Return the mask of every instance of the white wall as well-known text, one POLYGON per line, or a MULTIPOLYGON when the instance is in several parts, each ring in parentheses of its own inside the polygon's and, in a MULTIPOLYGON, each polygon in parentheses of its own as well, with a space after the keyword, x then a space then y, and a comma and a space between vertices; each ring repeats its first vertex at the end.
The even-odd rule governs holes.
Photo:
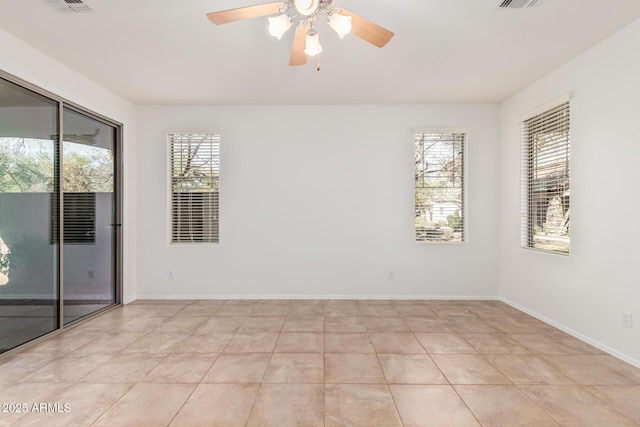
POLYGON ((136 107, 126 100, 67 67, 4 31, 0 29, 0 69, 97 113, 123 124, 123 146, 124 176, 125 187, 123 208, 124 254, 124 302, 130 302, 136 298, 136 201, 136 151, 135 147, 136 131, 136 107))
POLYGON ((138 158, 138 298, 241 297, 347 297, 406 296, 429 297, 498 297, 497 243, 498 163, 498 110, 496 105, 453 106, 436 105, 428 106, 242 106, 138 107, 138 152, 142 154, 138 158), (468 160, 469 243, 464 245, 416 245, 413 240, 413 127, 469 127, 468 160), (167 207, 167 130, 214 127, 221 135, 221 243, 216 246, 168 245, 167 207), (394 272, 394 280, 387 279, 389 270, 394 272), (168 279, 168 271, 173 271, 174 279, 168 279))
POLYGON ((638 274, 640 229, 635 225, 640 207, 638 194, 640 147, 638 124, 640 119, 640 19, 503 103, 500 109, 501 138, 500 179, 500 294, 504 299, 573 333, 640 367, 640 279, 638 274), (571 253, 569 257, 538 253, 520 248, 520 121, 523 115, 568 92, 572 92, 571 113, 571 253), (635 316, 634 330, 622 327, 622 310, 632 311, 635 316))

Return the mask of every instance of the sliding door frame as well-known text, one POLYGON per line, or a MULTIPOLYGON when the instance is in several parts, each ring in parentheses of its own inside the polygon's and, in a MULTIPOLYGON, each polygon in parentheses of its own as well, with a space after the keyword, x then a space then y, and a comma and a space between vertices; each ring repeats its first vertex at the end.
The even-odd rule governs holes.
POLYGON ((58 127, 59 132, 56 151, 59 160, 58 183, 58 223, 60 240, 59 242, 57 266, 58 299, 58 329, 3 353, 2 356, 12 353, 17 349, 33 344, 103 313, 122 305, 123 285, 123 233, 122 229, 123 185, 123 163, 122 158, 123 124, 107 117, 92 111, 81 105, 73 102, 2 70, 0 70, 0 77, 10 82, 57 102, 58 106, 58 127), (63 112, 64 108, 68 109, 113 127, 115 131, 114 152, 115 157, 114 166, 115 217, 113 222, 115 242, 113 277, 115 282, 114 293, 114 303, 64 325, 64 228, 64 218, 63 214, 64 202, 63 198, 64 190, 62 182, 64 164, 62 160, 64 131, 63 112))

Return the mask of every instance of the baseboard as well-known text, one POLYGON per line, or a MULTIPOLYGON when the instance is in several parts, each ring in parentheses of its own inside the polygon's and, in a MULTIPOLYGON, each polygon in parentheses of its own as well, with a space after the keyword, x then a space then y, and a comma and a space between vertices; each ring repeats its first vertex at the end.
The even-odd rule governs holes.
POLYGON ((640 361, 623 353, 585 335, 575 331, 536 312, 520 305, 504 297, 499 297, 499 300, 552 326, 603 351, 625 362, 638 368, 640 368, 640 361))
POLYGON ((335 299, 342 300, 456 300, 460 301, 475 300, 499 300, 499 296, 471 296, 449 295, 271 295, 186 295, 182 294, 178 295, 156 295, 145 294, 138 295, 136 299, 141 300, 219 300, 237 299, 244 300, 262 299, 266 300, 279 299, 304 300, 331 300, 335 299))

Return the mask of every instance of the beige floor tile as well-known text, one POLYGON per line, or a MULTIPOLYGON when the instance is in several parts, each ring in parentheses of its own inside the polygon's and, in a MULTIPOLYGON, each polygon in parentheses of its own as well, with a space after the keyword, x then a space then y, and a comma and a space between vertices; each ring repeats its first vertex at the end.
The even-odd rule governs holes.
POLYGON ((203 305, 193 304, 188 306, 175 315, 179 317, 188 316, 200 317, 203 316, 207 317, 215 315, 220 308, 221 308, 223 304, 221 301, 219 304, 203 305))
POLYGON ((301 317, 298 316, 294 317, 290 317, 286 319, 282 328, 282 332, 317 332, 319 333, 324 332, 324 317, 301 317))
POLYGON ((445 320, 457 319, 464 318, 472 319, 476 319, 477 317, 463 306, 458 304, 449 304, 447 305, 435 306, 431 308, 434 313, 439 317, 445 320))
POLYGON ((261 383, 272 354, 270 353, 248 353, 244 354, 224 354, 220 355, 202 381, 204 383, 261 383))
POLYGON ((138 383, 94 423, 91 427, 109 427, 116 426, 121 427, 164 426, 168 425, 190 395, 196 386, 192 384, 144 384, 138 383))
POLYGON ((119 353, 131 345, 141 340, 147 333, 142 332, 138 332, 136 333, 106 333, 101 335, 80 348, 75 350, 78 353, 119 353))
POLYGON ((289 312, 289 316, 294 316, 298 317, 303 316, 324 316, 324 301, 313 300, 311 301, 293 301, 290 306, 289 312))
POLYGON ((256 303, 240 304, 234 304, 226 303, 215 312, 214 316, 229 316, 233 317, 240 316, 249 316, 252 312, 257 304, 256 303))
POLYGON ((359 311, 357 303, 353 302, 354 303, 337 304, 333 304, 329 303, 325 304, 325 309, 324 313, 326 317, 355 317, 360 316, 360 311, 359 311))
POLYGON ((254 309, 251 313, 251 316, 286 316, 289 312, 290 307, 290 303, 286 303, 281 304, 266 302, 260 302, 254 309))
POLYGON ((163 323, 159 326, 158 330, 164 333, 177 332, 192 332, 204 322, 210 318, 208 317, 183 316, 185 317, 173 317, 168 319, 163 323))
POLYGON ((190 304, 179 301, 173 301, 169 304, 164 302, 160 303, 133 305, 126 305, 120 309, 123 315, 129 317, 163 316, 168 317, 172 317, 189 305, 190 304))
POLYGON ((434 333, 451 332, 452 330, 446 323, 445 321, 439 318, 427 317, 415 317, 405 317, 404 321, 412 332, 416 333, 434 333))
POLYGON ((499 318, 485 319, 487 323, 488 323, 500 332, 510 334, 531 334, 533 333, 544 334, 554 329, 538 320, 526 315, 518 314, 520 315, 499 318))
POLYGON ((223 351, 229 353, 250 353, 271 352, 274 350, 279 334, 277 333, 263 332, 265 333, 238 333, 229 343, 223 351))
POLYGON ((402 319, 401 317, 362 317, 362 322, 366 325, 368 332, 410 332, 409 328, 402 319))
POLYGON ((424 305, 420 304, 412 304, 414 303, 406 304, 400 304, 392 303, 398 315, 403 316, 422 317, 426 317, 437 318, 436 314, 430 309, 424 305))
POLYGON ((265 426, 292 427, 303 426, 308 427, 323 426, 324 404, 324 386, 320 384, 262 384, 259 391, 253 408, 247 426, 265 426))
POLYGON ((562 425, 567 426, 601 427, 606 426, 632 426, 636 425, 633 421, 618 412, 581 387, 573 386, 520 386, 524 393, 549 415, 562 425))
POLYGON ((94 339, 94 336, 83 336, 79 335, 73 336, 61 334, 45 340, 28 348, 24 349, 23 353, 47 353, 51 355, 61 355, 70 353, 83 346, 94 339))
POLYGON ((480 425, 452 387, 447 385, 391 385, 390 388, 401 419, 405 427, 480 427, 480 425))
POLYGON ((216 333, 218 334, 202 335, 193 335, 189 336, 176 347, 173 351, 173 353, 221 353, 233 337, 235 333, 216 333))
POLYGON ((556 422, 530 400, 516 386, 486 385, 469 385, 461 386, 457 385, 455 389, 483 426, 490 427, 515 427, 520 426, 525 427, 534 426, 538 427, 553 426, 559 426, 556 422))
POLYGON ((61 412, 51 412, 31 413, 19 420, 14 426, 36 426, 59 427, 82 427, 90 425, 103 413, 132 388, 131 384, 75 384, 49 397, 51 403, 57 403, 61 412))
POLYGON ((302 332, 282 332, 279 337, 274 351, 277 353, 324 353, 324 334, 320 333, 302 332))
POLYGON ((375 350, 378 353, 425 353, 425 350, 412 333, 371 333, 370 337, 375 350))
POLYGON ((577 350, 564 344, 560 341, 551 337, 546 333, 540 333, 536 334, 513 334, 509 336, 511 338, 527 349, 533 354, 550 355, 565 355, 578 354, 577 350))
POLYGON ((379 383, 385 383, 385 378, 377 358, 375 354, 325 354, 325 382, 328 383, 356 384, 379 383))
POLYGON ((402 426, 400 419, 387 385, 374 385, 368 384, 364 385, 346 384, 328 384, 325 390, 325 427, 349 426, 358 427, 383 426, 387 427, 402 426))
POLYGON ((478 352, 466 342, 459 334, 453 333, 416 333, 415 335, 427 352, 431 354, 474 354, 478 352))
POLYGON ((601 400, 622 414, 633 420, 635 422, 640 425, 640 386, 637 385, 633 386, 595 386, 587 387, 587 389, 601 400))
POLYGON ((447 380, 429 356, 425 354, 378 354, 378 358, 388 383, 403 384, 448 384, 447 380))
POLYGON ((499 333, 496 329, 484 321, 478 318, 454 318, 456 319, 445 320, 445 322, 449 328, 455 332, 462 333, 499 333))
POLYGON ((365 333, 324 333, 325 345, 325 353, 375 353, 375 350, 371 342, 369 334, 365 333))
POLYGON ((191 427, 195 426, 202 427, 229 427, 236 426, 241 427, 246 424, 258 391, 259 385, 255 384, 200 384, 180 410, 170 425, 172 427, 191 427))
POLYGON ((264 383, 286 383, 309 384, 322 384, 324 381, 324 359, 322 354, 301 354, 277 353, 272 356, 264 377, 264 383))
POLYGON ((19 353, 13 356, 4 357, 4 360, 0 359, 0 383, 7 383, 24 379, 25 377, 53 360, 57 356, 46 353, 19 353))
POLYGON ((473 314, 481 318, 504 318, 510 315, 508 311, 499 306, 467 306, 466 309, 473 314))
POLYGON ((187 338, 186 334, 178 332, 168 333, 154 331, 141 338, 137 341, 125 349, 122 353, 169 353, 175 349, 179 344, 187 338))
POLYGON ((507 335, 503 334, 489 333, 464 333, 460 336, 481 354, 527 354, 530 352, 520 345, 514 340, 507 335))
POLYGON ((236 333, 240 328, 249 318, 248 317, 234 316, 232 317, 212 317, 200 325, 194 332, 197 335, 205 335, 217 333, 236 333))
POLYGON ((126 354, 118 354, 114 356, 101 366, 82 378, 81 382, 108 383, 134 383, 139 381, 159 363, 167 355, 161 354, 131 353, 126 354))
POLYGON ((487 360, 511 381, 515 384, 540 384, 573 385, 572 381, 538 357, 533 355, 486 355, 487 360))
POLYGON ((607 354, 603 351, 564 332, 558 330, 548 333, 549 336, 557 340, 562 344, 574 350, 576 354, 590 354, 603 355, 607 354))
POLYGON ((217 354, 171 354, 166 357, 141 380, 142 382, 161 383, 199 383, 212 366, 217 357, 217 354))
POLYGON ((149 317, 144 317, 132 318, 128 317, 121 319, 123 320, 122 324, 118 323, 119 327, 114 328, 105 326, 106 329, 112 332, 118 332, 122 333, 127 332, 150 332, 162 326, 166 322, 173 318, 169 317, 147 316, 149 317))
POLYGON ((390 305, 361 305, 357 308, 359 309, 360 316, 365 316, 388 317, 393 317, 398 316, 398 314, 394 307, 390 305))
POLYGON ((361 317, 345 316, 347 317, 325 317, 325 331, 328 332, 367 332, 367 327, 363 322, 361 317))
POLYGON ((280 332, 282 328, 284 321, 284 317, 275 316, 273 317, 251 317, 240 327, 238 331, 239 333, 262 332, 280 332))
POLYGON ((640 384, 640 371, 627 365, 631 369, 625 370, 616 370, 614 366, 610 366, 607 362, 618 361, 611 356, 589 355, 569 355, 565 356, 555 355, 546 355, 541 358, 579 385, 629 385, 640 384))
POLYGON ((69 354, 59 358, 54 359, 49 363, 24 378, 24 382, 66 382, 70 383, 78 381, 92 371, 99 367, 113 357, 109 354, 84 354, 78 353, 76 354, 69 354))
POLYGON ((451 384, 510 384, 509 380, 498 371, 481 356, 475 355, 438 355, 431 356, 441 370, 445 375, 451 384))

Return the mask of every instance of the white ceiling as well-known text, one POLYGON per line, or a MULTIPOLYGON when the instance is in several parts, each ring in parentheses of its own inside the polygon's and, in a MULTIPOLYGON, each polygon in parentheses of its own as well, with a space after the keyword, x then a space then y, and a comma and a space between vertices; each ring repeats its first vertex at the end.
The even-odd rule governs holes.
POLYGON ((42 0, 0 0, 0 27, 79 72, 137 104, 244 104, 491 103, 501 101, 595 44, 640 16, 640 0, 540 0, 535 8, 512 10, 497 9, 500 0, 333 0, 333 7, 343 7, 396 33, 386 47, 379 49, 350 34, 342 40, 323 22, 318 28, 324 52, 320 55, 321 71, 316 71, 316 61, 312 58, 304 67, 288 67, 288 61, 294 31, 290 30, 279 42, 268 34, 266 17, 217 26, 211 24, 204 15, 209 12, 262 3, 258 0, 86 0, 94 13, 59 13, 42 0))

